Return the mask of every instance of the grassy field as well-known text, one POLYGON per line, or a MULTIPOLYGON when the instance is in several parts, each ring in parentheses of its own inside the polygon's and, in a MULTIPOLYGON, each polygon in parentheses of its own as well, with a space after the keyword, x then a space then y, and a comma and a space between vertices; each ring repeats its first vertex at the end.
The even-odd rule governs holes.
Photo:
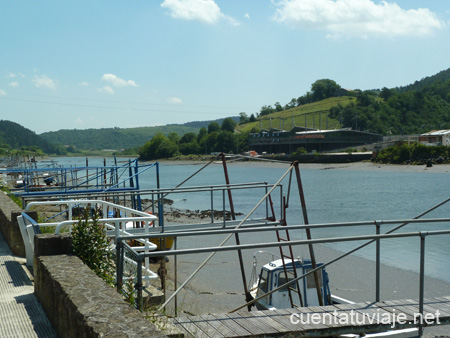
POLYGON ((344 96, 342 97, 333 97, 317 102, 307 104, 280 112, 276 112, 257 119, 257 121, 237 126, 237 130, 243 132, 249 131, 255 127, 259 130, 261 129, 270 129, 270 127, 280 129, 289 130, 296 126, 319 129, 332 129, 339 128, 339 122, 335 119, 328 118, 328 114, 331 107, 339 105, 344 106, 357 100, 353 97, 344 96))

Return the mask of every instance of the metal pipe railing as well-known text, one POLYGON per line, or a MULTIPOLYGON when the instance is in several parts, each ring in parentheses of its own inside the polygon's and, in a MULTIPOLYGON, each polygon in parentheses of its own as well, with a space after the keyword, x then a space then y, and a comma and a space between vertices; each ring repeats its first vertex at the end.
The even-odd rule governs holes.
MULTIPOLYGON (((424 232, 420 231, 416 232, 379 234, 379 229, 382 224, 428 223, 435 223, 450 222, 450 218, 435 218, 422 220, 417 219, 374 221, 339 223, 291 226, 286 226, 290 229, 315 228, 320 228, 344 226, 354 226, 371 225, 375 224, 377 228, 376 235, 351 236, 332 238, 325 238, 306 240, 295 240, 281 243, 277 242, 246 244, 203 248, 166 251, 162 251, 137 255, 138 262, 146 257, 175 256, 185 254, 231 251, 236 250, 256 249, 294 245, 306 245, 366 240, 377 243, 377 251, 376 255, 377 267, 376 297, 378 302, 380 296, 379 285, 379 272, 380 254, 379 241, 386 239, 416 237, 420 237, 420 274, 419 297, 419 312, 423 319, 424 283, 425 263, 425 239, 427 236, 446 235, 450 235, 450 230, 437 230, 424 232)), ((214 231, 172 232, 161 234, 154 234, 158 237, 177 237, 197 235, 226 234, 262 231, 274 231, 280 228, 276 227, 268 228, 223 229, 214 231)), ((337 261, 333 260, 306 273, 247 303, 231 311, 233 312, 252 304, 260 299, 289 285, 337 261)), ((118 246, 128 246, 123 242, 122 238, 118 238, 118 246)), ((419 334, 423 331, 422 323, 419 323, 419 334)))

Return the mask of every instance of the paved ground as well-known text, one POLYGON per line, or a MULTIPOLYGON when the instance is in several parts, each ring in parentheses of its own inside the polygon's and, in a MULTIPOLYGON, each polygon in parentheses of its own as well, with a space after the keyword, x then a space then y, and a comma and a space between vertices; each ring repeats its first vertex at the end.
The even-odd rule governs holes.
POLYGON ((45 314, 45 313, 34 294, 34 287, 24 265, 26 259, 21 259, 13 256, 1 233, 0 234, 0 338, 26 338, 30 337, 49 338, 58 337, 45 314))

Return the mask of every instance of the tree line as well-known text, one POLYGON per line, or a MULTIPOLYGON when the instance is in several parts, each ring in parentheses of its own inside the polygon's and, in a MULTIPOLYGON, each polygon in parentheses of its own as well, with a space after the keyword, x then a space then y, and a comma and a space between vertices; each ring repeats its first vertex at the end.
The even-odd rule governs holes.
POLYGON ((380 91, 363 91, 357 96, 356 101, 344 107, 340 106, 335 106, 330 109, 329 117, 339 120, 341 127, 348 127, 353 129, 387 135, 393 134, 395 135, 418 134, 433 130, 446 129, 450 129, 450 79, 443 81, 439 80, 432 84, 426 86, 419 90, 411 90, 406 92, 402 92, 395 89, 382 88, 380 91))
POLYGON ((207 127, 202 127, 198 133, 193 132, 189 132, 180 137, 176 132, 171 132, 166 136, 160 132, 155 135, 152 139, 139 148, 139 159, 144 160, 152 160, 162 158, 170 158, 178 155, 201 154, 208 154, 216 152, 233 153, 237 153, 248 150, 248 133, 235 133, 234 131, 237 123, 231 118, 225 118, 220 126, 218 122, 211 122, 207 127))
MULTIPOLYGON (((286 103, 284 106, 279 103, 281 102, 276 102, 274 106, 270 105, 263 105, 257 117, 260 117, 274 113, 279 112, 300 106, 306 104, 320 101, 330 97, 338 96, 338 92, 342 87, 333 80, 329 79, 320 79, 311 84, 311 91, 309 91, 304 95, 297 98, 292 98, 290 102, 286 103)), ((251 118, 253 114, 249 117, 251 118)))

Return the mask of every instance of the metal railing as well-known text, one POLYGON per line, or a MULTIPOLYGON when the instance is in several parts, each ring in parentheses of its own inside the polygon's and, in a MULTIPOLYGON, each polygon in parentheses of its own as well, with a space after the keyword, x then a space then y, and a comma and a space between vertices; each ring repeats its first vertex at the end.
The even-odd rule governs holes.
MULTIPOLYGON (((427 236, 450 235, 450 230, 419 231, 403 233, 397 233, 379 234, 379 229, 381 225, 387 225, 419 223, 441 223, 445 222, 450 223, 450 218, 434 218, 432 219, 414 219, 370 221, 339 223, 330 223, 307 225, 294 225, 283 227, 283 229, 297 230, 325 228, 332 228, 348 226, 360 226, 375 225, 377 234, 373 235, 351 236, 331 238, 325 238, 306 240, 293 240, 286 242, 281 242, 258 243, 188 249, 177 249, 169 251, 161 251, 149 253, 143 253, 136 255, 137 263, 148 257, 159 257, 214 252, 219 252, 252 249, 258 249, 294 245, 300 246, 306 245, 357 241, 369 241, 365 244, 377 243, 375 260, 376 264, 376 301, 380 301, 380 279, 381 249, 379 242, 386 239, 416 237, 420 237, 420 259, 419 312, 423 316, 424 285, 425 267, 425 240, 427 236)), ((175 240, 179 237, 222 234, 247 233, 270 231, 274 231, 279 230, 279 227, 273 226, 262 227, 251 227, 236 229, 228 229, 201 231, 167 232, 151 236, 159 238, 175 237, 175 240)), ((308 272, 252 300, 231 311, 233 312, 245 307, 256 302, 260 299, 289 285, 341 259, 346 255, 325 263, 319 267, 308 272)), ((117 240, 117 255, 119 260, 125 248, 129 247, 120 236, 117 240)), ((138 295, 138 306, 142 306, 142 296, 141 283, 139 279, 136 288, 138 295)), ((120 270, 117 274, 119 282, 120 276, 120 270)), ((356 251, 352 249, 349 253, 356 251)))
MULTIPOLYGON (((157 221, 164 231, 164 198, 171 194, 198 193, 209 194, 205 199, 210 199, 210 219, 211 223, 216 223, 215 216, 215 198, 218 194, 222 195, 220 203, 222 211, 222 224, 226 225, 226 192, 230 190, 235 191, 253 189, 262 189, 265 193, 275 185, 264 182, 252 182, 250 183, 227 184, 215 185, 195 186, 172 188, 148 189, 140 189, 138 193, 143 200, 146 196, 150 197, 150 205, 147 209, 151 208, 151 213, 160 215, 157 221)), ((137 192, 133 191, 98 192, 88 193, 85 191, 77 191, 75 190, 63 195, 74 198, 87 199, 93 198, 97 200, 109 198, 113 197, 118 198, 122 198, 136 196, 137 192)), ((23 195, 22 199, 24 205, 35 204, 36 196, 27 197, 23 195)), ((43 195, 39 197, 44 197, 50 201, 60 201, 61 197, 51 194, 43 195)), ((265 208, 265 217, 269 218, 269 203, 266 199, 265 208)), ((278 184, 280 195, 280 202, 283 194, 283 184, 278 184)))
MULTIPOLYGON (((33 225, 33 227, 55 227, 55 234, 60 234, 61 230, 68 226, 70 231, 73 224, 80 222, 74 218, 73 213, 74 208, 82 205, 86 205, 90 207, 96 206, 96 210, 100 211, 103 216, 108 215, 109 211, 113 211, 114 217, 100 217, 97 222, 103 223, 108 231, 112 231, 113 235, 109 235, 115 239, 119 237, 126 238, 134 234, 138 231, 145 235, 150 233, 151 224, 158 218, 148 213, 101 200, 66 200, 64 201, 50 201, 32 202, 28 204, 23 215, 28 211, 34 206, 51 205, 67 205, 68 220, 58 222, 47 222, 37 223, 29 217, 25 217, 25 220, 33 225), (139 224, 139 228, 134 228, 135 224, 139 224)), ((141 244, 131 248, 136 252, 142 252, 147 253, 157 249, 157 245, 145 239, 135 239, 141 244)), ((144 259, 144 268, 146 272, 144 279, 154 279, 159 278, 157 274, 150 270, 149 265, 149 259, 144 259)), ((126 257, 126 263, 133 265, 137 270, 136 261, 126 257)), ((30 237, 31 241, 35 240, 30 237)))

